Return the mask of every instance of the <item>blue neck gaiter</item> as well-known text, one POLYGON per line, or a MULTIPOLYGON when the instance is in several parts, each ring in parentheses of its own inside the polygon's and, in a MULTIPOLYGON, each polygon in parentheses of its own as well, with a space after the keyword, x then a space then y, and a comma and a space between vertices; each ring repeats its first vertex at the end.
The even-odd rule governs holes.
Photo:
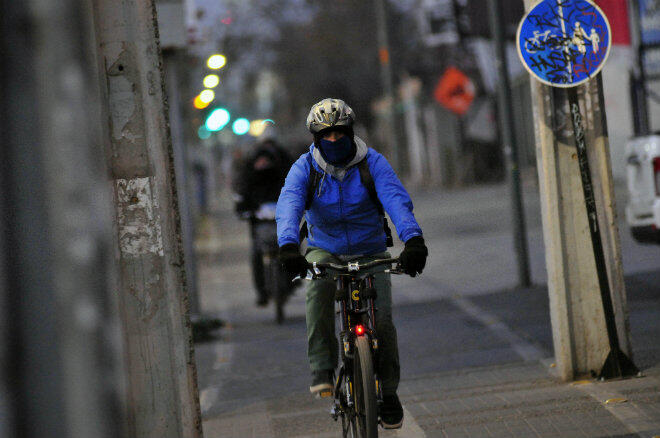
POLYGON ((333 142, 329 140, 323 139, 320 140, 319 148, 322 155, 326 161, 335 166, 342 166, 348 164, 355 154, 355 148, 349 136, 346 135, 333 142))

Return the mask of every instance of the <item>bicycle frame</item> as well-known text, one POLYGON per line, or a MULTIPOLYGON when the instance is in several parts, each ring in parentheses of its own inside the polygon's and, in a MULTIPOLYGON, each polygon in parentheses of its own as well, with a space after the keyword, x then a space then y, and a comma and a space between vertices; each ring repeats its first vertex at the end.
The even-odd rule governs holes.
MULTIPOLYGON (((352 376, 350 372, 346 372, 348 365, 352 366, 356 337, 363 336, 368 338, 374 363, 378 363, 378 341, 375 322, 375 306, 376 290, 374 286, 374 274, 364 274, 364 276, 356 276, 352 274, 337 275, 335 299, 338 305, 338 310, 340 327, 340 344, 342 348, 342 362, 334 389, 335 407, 345 411, 341 404, 342 400, 341 395, 342 375, 344 379, 347 408, 353 408, 353 402, 351 398, 352 376)), ((382 396, 379 379, 376 374, 377 401, 378 405, 382 405, 382 396)))

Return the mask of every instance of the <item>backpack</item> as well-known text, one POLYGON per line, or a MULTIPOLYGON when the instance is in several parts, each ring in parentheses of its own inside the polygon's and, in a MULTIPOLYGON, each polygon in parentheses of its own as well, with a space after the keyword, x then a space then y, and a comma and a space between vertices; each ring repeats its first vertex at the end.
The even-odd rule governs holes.
MULTIPOLYGON (((368 166, 366 157, 357 164, 360 175, 360 180, 367 190, 371 200, 375 205, 379 214, 383 220, 383 226, 386 237, 386 245, 388 248, 393 246, 393 240, 391 230, 383 208, 382 204, 378 198, 374 181, 368 166)), ((313 159, 311 153, 306 156, 310 169, 309 182, 307 188, 305 206, 305 210, 309 210, 313 201, 314 194, 320 182, 322 175, 317 171, 313 165, 313 159)), ((307 237, 308 232, 305 220, 301 226, 299 235, 300 241, 307 237)))

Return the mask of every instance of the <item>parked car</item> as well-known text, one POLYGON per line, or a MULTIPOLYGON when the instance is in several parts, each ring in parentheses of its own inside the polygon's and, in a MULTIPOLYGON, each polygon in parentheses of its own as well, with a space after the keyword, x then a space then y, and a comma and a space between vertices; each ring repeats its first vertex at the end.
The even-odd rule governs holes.
POLYGON ((660 243, 660 135, 650 135, 631 139, 626 146, 626 155, 627 165, 626 173, 628 193, 628 202, 626 206, 626 220, 634 239, 644 243, 660 243))

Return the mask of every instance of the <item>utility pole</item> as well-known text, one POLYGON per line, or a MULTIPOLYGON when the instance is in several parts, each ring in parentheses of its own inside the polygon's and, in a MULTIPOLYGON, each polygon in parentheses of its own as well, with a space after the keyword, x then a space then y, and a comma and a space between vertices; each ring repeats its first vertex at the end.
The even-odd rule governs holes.
POLYGON ((529 287, 531 283, 524 208, 523 204, 520 175, 520 155, 514 133, 515 129, 513 115, 512 98, 505 47, 505 41, 501 13, 501 0, 488 0, 488 8, 490 25, 495 47, 495 61, 498 71, 498 92, 497 96, 498 104, 499 125, 503 143, 504 154, 510 176, 509 185, 510 183, 514 243, 518 272, 518 282, 520 287, 529 287))
MULTIPOLYGON (((564 380, 571 380, 579 376, 599 374, 610 351, 610 342, 599 278, 590 231, 590 223, 585 206, 585 197, 568 97, 566 89, 551 87, 533 79, 531 83, 536 139, 536 150, 548 279, 548 288, 557 374, 564 380)), ((598 76, 575 88, 578 104, 581 110, 584 140, 591 170, 590 174, 606 270, 619 345, 622 352, 631 357, 630 333, 621 259, 619 234, 616 222, 616 213, 602 83, 598 76)), ((524 0, 527 11, 538 2, 532 0, 524 0)))
POLYGON ((1 420, 0 435, 15 438, 124 437, 124 431, 119 399, 119 352, 111 346, 117 335, 117 324, 110 287, 112 226, 108 218, 110 204, 100 146, 95 135, 98 124, 97 85, 91 44, 89 3, 77 0, 16 2, 5 0, 0 2, 0 51, 12 61, 0 63, 0 91, 4 102, 0 110, 0 175, 1 207, 0 286, 3 302, 2 341, 2 374, 9 396, 2 398, 10 407, 1 420))
POLYGON ((390 160, 393 168, 399 170, 401 153, 399 142, 397 140, 396 118, 394 112, 396 102, 393 89, 393 76, 390 58, 390 52, 388 38, 386 14, 384 0, 375 0, 375 6, 376 21, 377 29, 378 53, 380 69, 381 83, 383 87, 384 96, 387 104, 385 114, 386 124, 385 133, 389 142, 388 147, 392 154, 390 160))
POLYGON ((128 428, 130 437, 186 438, 201 437, 202 431, 192 336, 188 311, 181 232, 174 171, 173 152, 164 97, 164 85, 154 0, 93 0, 104 117, 106 147, 115 199, 119 272, 118 298, 124 333, 127 372, 128 428))

